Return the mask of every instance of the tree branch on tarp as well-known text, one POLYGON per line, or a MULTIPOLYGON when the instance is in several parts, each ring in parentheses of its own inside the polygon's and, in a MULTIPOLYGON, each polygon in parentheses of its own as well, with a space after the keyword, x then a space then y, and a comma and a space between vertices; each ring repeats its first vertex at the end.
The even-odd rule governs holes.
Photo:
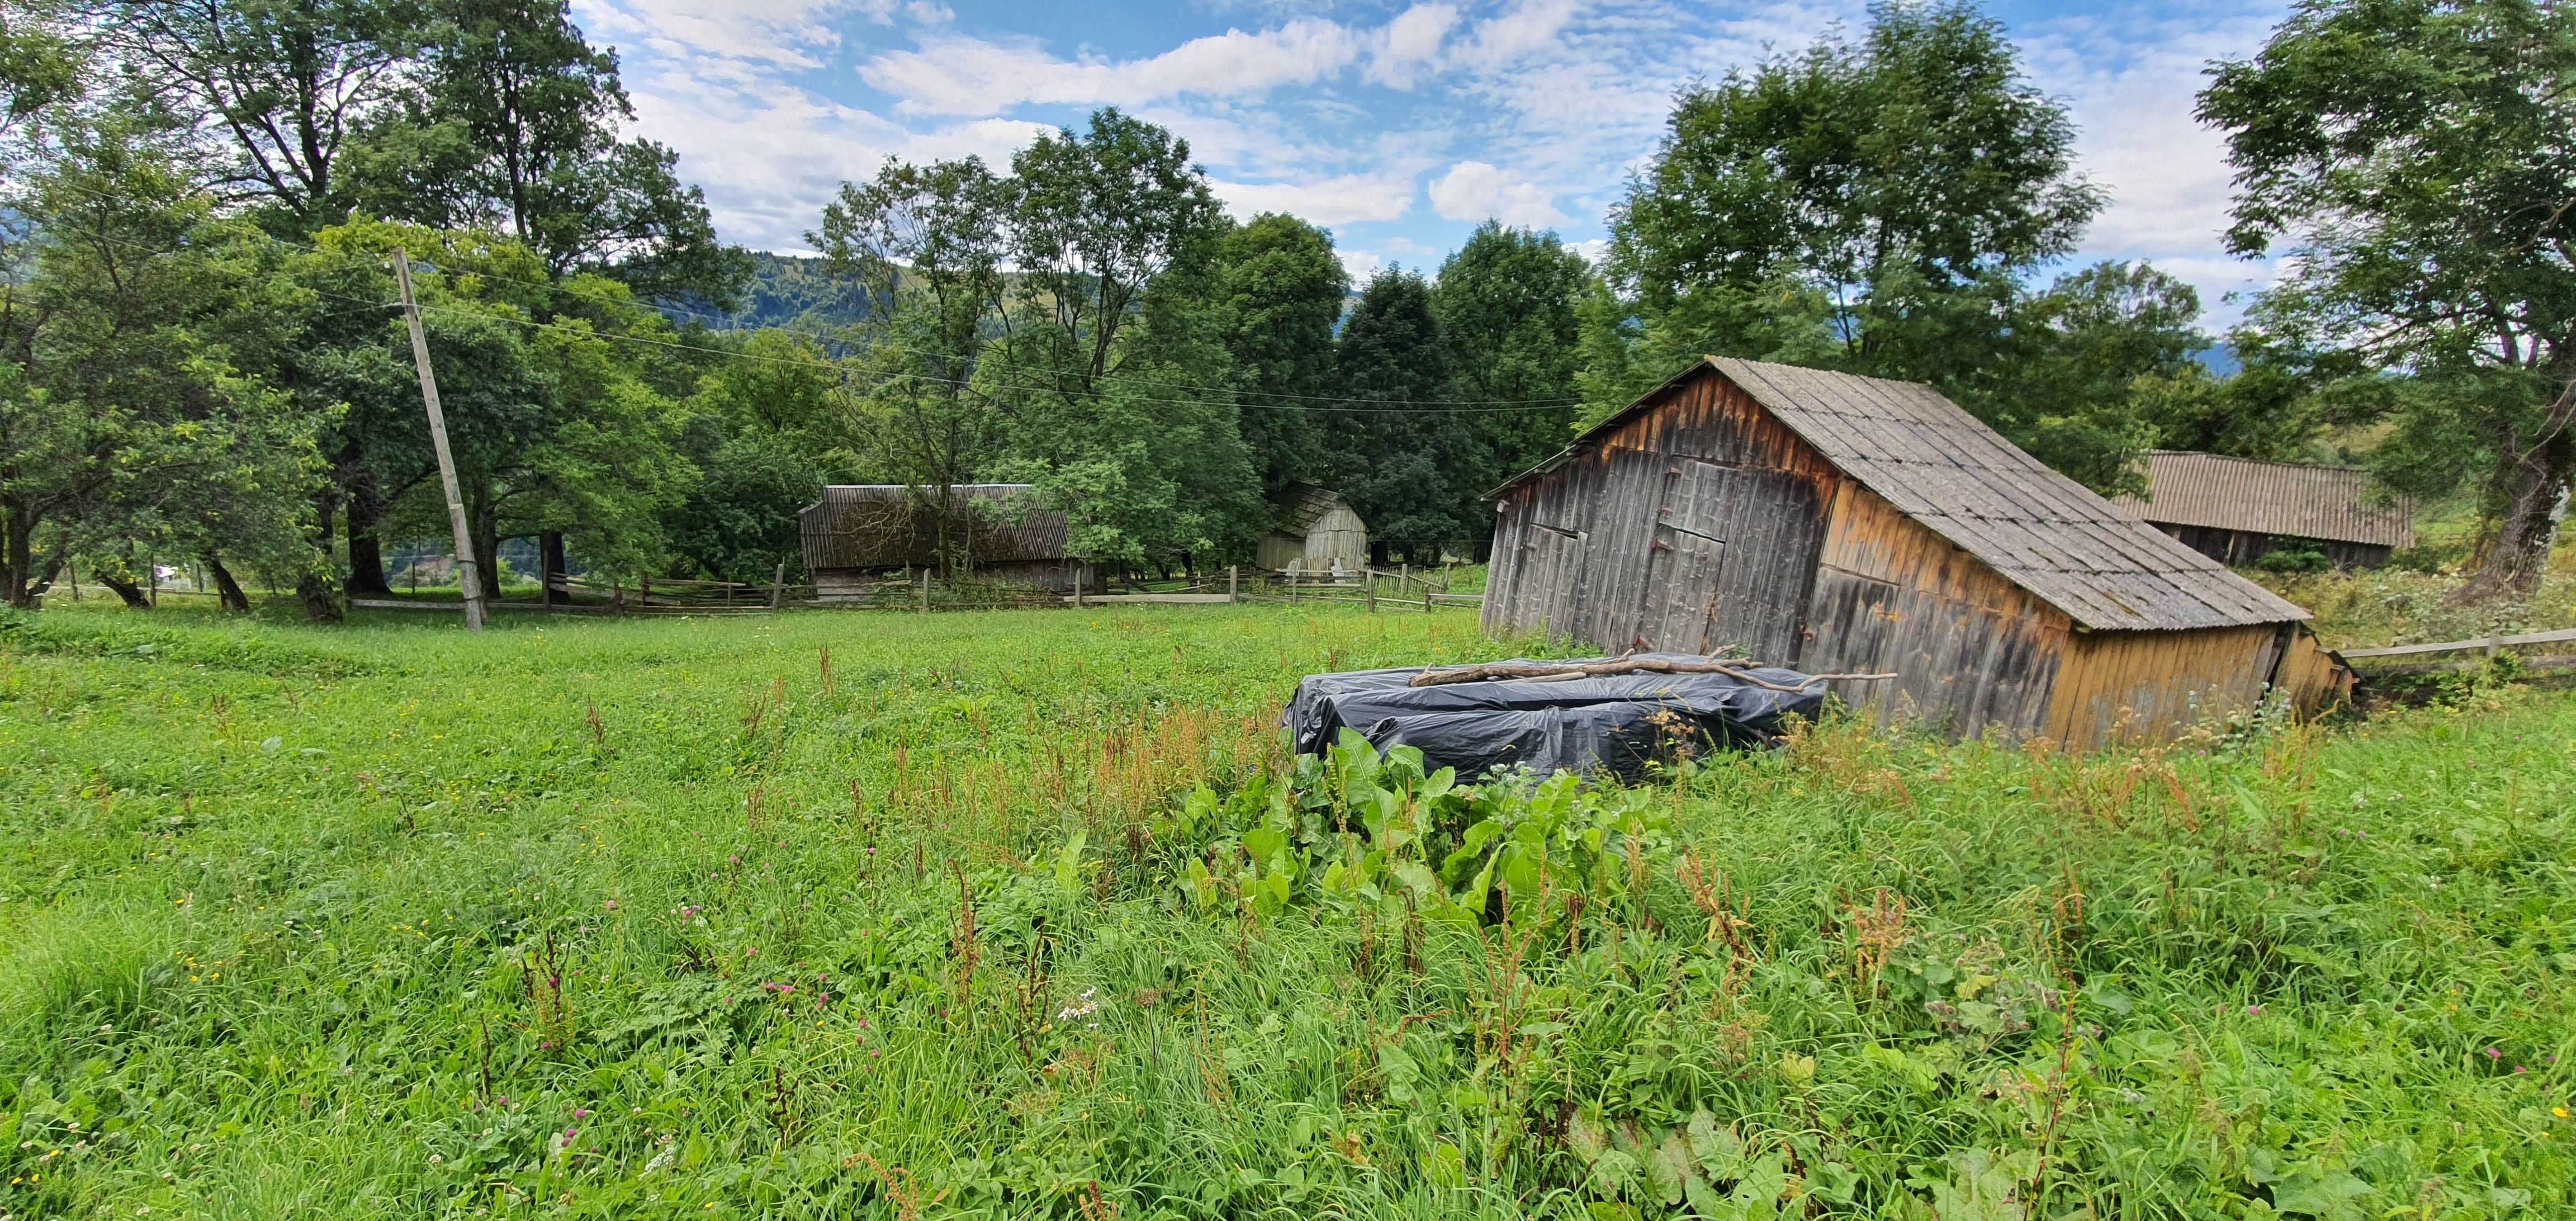
POLYGON ((1637 658, 1631 653, 1609 661, 1561 664, 1537 663, 1496 663, 1442 670, 1428 670, 1409 679, 1408 686, 1421 687, 1496 680, 1558 681, 1636 673, 1720 673, 1746 683, 1778 692, 1799 693, 1819 684, 1838 681, 1879 681, 1900 677, 1895 673, 1851 673, 1814 675, 1793 686, 1773 683, 1752 673, 1753 663, 1710 660, 1694 662, 1678 661, 1665 658, 1637 658))

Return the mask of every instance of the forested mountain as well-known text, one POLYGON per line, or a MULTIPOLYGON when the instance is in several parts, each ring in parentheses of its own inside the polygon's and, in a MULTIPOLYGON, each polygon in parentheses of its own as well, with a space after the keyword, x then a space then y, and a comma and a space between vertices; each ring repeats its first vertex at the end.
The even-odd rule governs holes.
POLYGON ((730 329, 786 328, 816 332, 837 332, 863 324, 869 316, 867 296, 846 278, 832 275, 821 258, 754 252, 749 255, 750 273, 730 309, 720 309, 700 298, 690 298, 675 302, 675 316, 683 322, 695 320, 730 329), (721 315, 721 323, 705 316, 711 313, 721 315))

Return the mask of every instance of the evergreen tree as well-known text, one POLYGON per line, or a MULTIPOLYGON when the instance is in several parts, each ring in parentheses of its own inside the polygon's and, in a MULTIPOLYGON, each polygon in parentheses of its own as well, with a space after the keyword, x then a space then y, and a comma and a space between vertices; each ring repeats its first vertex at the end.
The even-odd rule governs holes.
POLYGON ((1476 441, 1461 416, 1436 405, 1447 396, 1452 377, 1429 286, 1419 274, 1392 267, 1372 277, 1346 321, 1336 352, 1336 376, 1344 396, 1341 408, 1328 418, 1331 484, 1368 523, 1374 548, 1383 556, 1397 550, 1428 563, 1446 546, 1472 545, 1477 539, 1469 498, 1476 496, 1476 441))

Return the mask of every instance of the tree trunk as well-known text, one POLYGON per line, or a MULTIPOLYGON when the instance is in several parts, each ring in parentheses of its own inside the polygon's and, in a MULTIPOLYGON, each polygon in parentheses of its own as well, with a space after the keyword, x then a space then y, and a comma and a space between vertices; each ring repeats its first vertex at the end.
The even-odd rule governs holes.
POLYGON ((347 482, 346 509, 350 573, 347 582, 348 592, 354 595, 390 595, 392 591, 386 578, 381 539, 376 531, 383 510, 373 472, 361 466, 354 469, 347 482))
POLYGON ((556 589, 556 581, 567 579, 567 554, 564 536, 560 531, 545 531, 539 535, 540 575, 544 602, 549 605, 568 604, 571 599, 568 591, 556 589))
POLYGON ((2506 456, 2497 481, 2505 493, 2506 507, 2478 571, 2451 599, 2462 606, 2500 599, 2527 600, 2536 592, 2546 569, 2559 521, 2560 503, 2576 477, 2576 379, 2569 380, 2545 416, 2536 441, 2506 456))
POLYGON ((497 511, 486 505, 476 505, 469 501, 469 540, 476 553, 472 556, 481 593, 487 605, 499 597, 498 558, 497 511))
POLYGON ((202 562, 219 591, 219 608, 226 613, 250 613, 251 604, 244 590, 232 574, 214 553, 208 552, 202 558, 202 562))
POLYGON ((94 569, 93 576, 101 583, 116 593, 128 608, 142 610, 152 609, 150 601, 144 588, 122 574, 94 569))
POLYGON ((0 595, 12 608, 31 609, 35 607, 32 536, 35 525, 34 516, 21 505, 0 505, 0 595))
POLYGON ((339 623, 345 620, 345 608, 327 576, 321 570, 309 570, 298 579, 296 591, 304 606, 309 623, 339 623))
POLYGON ((64 558, 58 551, 46 560, 43 570, 30 587, 28 605, 31 609, 40 607, 44 595, 48 592, 63 569, 64 558))

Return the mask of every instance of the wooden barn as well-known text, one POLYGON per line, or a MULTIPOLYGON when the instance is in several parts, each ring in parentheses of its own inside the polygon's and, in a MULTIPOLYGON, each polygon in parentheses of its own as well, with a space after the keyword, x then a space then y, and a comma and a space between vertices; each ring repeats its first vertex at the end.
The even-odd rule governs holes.
POLYGON ((2413 504, 2403 497, 2381 501, 2366 470, 2255 460, 2214 454, 2151 450, 2143 464, 2148 487, 2144 496, 2116 498, 2112 503, 2205 555, 2231 566, 2249 565, 2276 548, 2314 549, 2337 567, 2377 567, 2385 564, 2394 550, 2414 546, 2413 504))
MULTIPOLYGON (((800 511, 801 548, 821 601, 856 599, 889 572, 937 566, 942 535, 940 515, 928 501, 931 490, 898 485, 827 485, 819 502, 800 511)), ((973 572, 985 578, 1069 593, 1082 565, 1066 556, 1068 533, 1063 514, 1020 503, 1032 490, 1025 484, 956 485, 945 533, 953 552, 967 556, 973 572)))
POLYGON ((1294 566, 1309 572, 1356 571, 1368 565, 1369 537, 1365 522, 1336 492, 1303 484, 1289 484, 1275 499, 1279 515, 1272 529, 1259 541, 1256 558, 1259 567, 1282 572, 1294 566))
POLYGON ((1728 652, 1816 673, 1897 672, 1898 681, 1842 684, 1838 694, 1884 719, 1923 717, 1953 734, 2048 738, 2077 748, 2122 738, 2160 738, 2209 714, 2254 705, 2276 686, 2310 709, 2336 694, 2344 671, 2304 628, 2307 613, 2143 523, 2033 459, 1928 386, 1712 357, 1659 387, 1495 492, 1498 519, 1484 622, 1489 631, 1562 633, 1608 651, 1728 652))

